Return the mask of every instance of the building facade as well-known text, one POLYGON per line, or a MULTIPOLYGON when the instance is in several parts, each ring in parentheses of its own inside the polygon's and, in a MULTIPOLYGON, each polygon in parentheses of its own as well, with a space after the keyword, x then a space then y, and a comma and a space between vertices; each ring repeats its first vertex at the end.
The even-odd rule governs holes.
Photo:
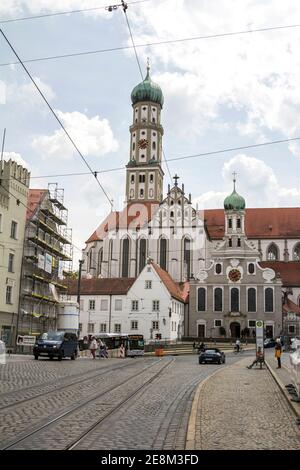
POLYGON ((29 188, 30 174, 25 168, 13 161, 1 161, 0 210, 0 267, 1 271, 0 280, 0 336, 7 346, 12 346, 15 337, 19 305, 20 281, 20 276, 23 252, 23 247, 26 217, 26 207, 29 188))

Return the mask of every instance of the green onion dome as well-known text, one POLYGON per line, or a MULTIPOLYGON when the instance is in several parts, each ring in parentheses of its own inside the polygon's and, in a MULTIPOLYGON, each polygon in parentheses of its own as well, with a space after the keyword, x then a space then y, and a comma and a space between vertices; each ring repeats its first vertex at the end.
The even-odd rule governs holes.
POLYGON ((162 91, 159 85, 158 85, 151 80, 149 72, 150 68, 148 65, 147 70, 147 74, 144 80, 133 89, 131 96, 132 104, 134 105, 139 102, 149 101, 160 104, 163 108, 164 99, 162 91))
POLYGON ((235 187, 235 179, 234 182, 234 189, 232 193, 224 199, 224 209, 227 210, 244 210, 246 206, 245 199, 236 192, 235 187))

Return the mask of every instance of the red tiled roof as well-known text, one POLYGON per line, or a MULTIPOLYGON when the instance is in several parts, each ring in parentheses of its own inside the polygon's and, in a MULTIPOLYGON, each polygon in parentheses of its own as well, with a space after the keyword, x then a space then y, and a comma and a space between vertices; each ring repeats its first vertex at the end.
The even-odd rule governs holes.
POLYGON ((286 313, 293 312, 297 314, 298 315, 300 315, 300 307, 297 306, 294 302, 289 299, 288 298, 283 306, 283 311, 286 313))
MULTIPOLYGON (((283 238, 300 238, 300 208, 254 208, 246 209, 245 222, 245 230, 248 238, 262 238, 266 239, 283 238)), ((223 209, 212 209, 210 210, 204 210, 204 217, 206 228, 211 239, 222 239, 224 235, 225 218, 223 209)))
POLYGON ((101 240, 106 237, 108 232, 111 230, 127 229, 131 228, 132 229, 140 228, 146 223, 152 220, 154 214, 159 206, 159 202, 146 202, 142 203, 130 203, 121 211, 115 211, 110 213, 85 243, 101 240))
POLYGON ((298 261, 289 262, 277 261, 265 261, 258 264, 264 268, 272 268, 275 272, 279 274, 282 280, 283 286, 294 287, 300 287, 300 262, 298 261))
POLYGON ((29 189, 28 199, 27 206, 28 207, 26 215, 26 220, 28 220, 32 218, 33 217, 38 206, 42 200, 44 196, 48 191, 44 189, 29 189))
POLYGON ((186 301, 187 296, 185 291, 180 289, 179 284, 175 282, 169 274, 158 265, 157 264, 152 262, 152 264, 155 270, 166 287, 171 295, 173 297, 182 302, 186 301))
MULTIPOLYGON (((81 283, 80 294, 83 295, 126 295, 128 291, 133 284, 135 280, 134 278, 93 278, 89 279, 81 279, 81 283)), ((68 295, 77 295, 77 290, 78 280, 64 280, 64 284, 68 285, 68 295)))

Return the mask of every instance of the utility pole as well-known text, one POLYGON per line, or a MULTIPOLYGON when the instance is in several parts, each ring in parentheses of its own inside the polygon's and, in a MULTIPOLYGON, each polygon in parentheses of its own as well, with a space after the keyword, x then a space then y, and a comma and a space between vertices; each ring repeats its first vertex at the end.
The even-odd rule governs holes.
POLYGON ((79 260, 79 268, 78 277, 77 294, 77 301, 79 305, 79 314, 80 312, 80 294, 81 282, 81 278, 82 266, 84 262, 84 260, 79 260))

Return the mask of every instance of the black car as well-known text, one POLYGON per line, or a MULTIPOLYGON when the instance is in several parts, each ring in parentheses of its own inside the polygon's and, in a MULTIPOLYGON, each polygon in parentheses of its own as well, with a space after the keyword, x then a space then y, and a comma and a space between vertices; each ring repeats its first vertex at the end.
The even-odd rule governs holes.
POLYGON ((218 364, 225 363, 225 353, 216 348, 212 348, 210 349, 206 349, 199 353, 199 364, 208 363, 214 363, 218 364))
POLYGON ((264 341, 264 348, 271 348, 275 347, 276 343, 276 341, 274 339, 270 338, 266 338, 264 341))

